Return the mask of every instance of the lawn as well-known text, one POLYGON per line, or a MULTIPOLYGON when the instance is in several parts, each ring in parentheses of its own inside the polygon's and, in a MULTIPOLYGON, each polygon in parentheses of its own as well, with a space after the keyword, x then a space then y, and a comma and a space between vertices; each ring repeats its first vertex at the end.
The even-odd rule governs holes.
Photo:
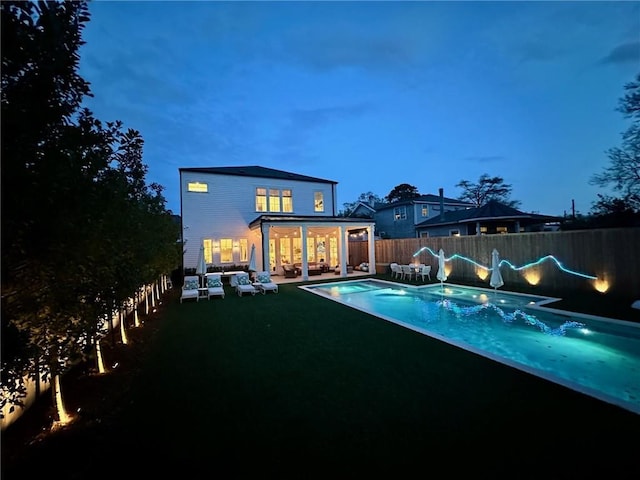
MULTIPOLYGON (((124 386, 115 381, 104 388, 104 400, 91 407, 82 424, 37 442, 3 467, 3 479, 19 478, 17 471, 24 468, 33 475, 48 471, 56 478, 134 478, 173 474, 186 478, 306 478, 357 477, 386 474, 398 477, 418 476, 446 478, 461 474, 482 478, 638 478, 637 437, 640 427, 639 415, 298 289, 295 284, 284 284, 278 294, 237 297, 227 285, 227 297, 180 304, 176 290, 165 296, 160 315, 147 321, 130 345, 121 345, 109 352, 115 359, 127 351, 123 366, 135 372, 130 375, 119 374, 124 386)), ((81 381, 69 403, 80 406, 81 381)))

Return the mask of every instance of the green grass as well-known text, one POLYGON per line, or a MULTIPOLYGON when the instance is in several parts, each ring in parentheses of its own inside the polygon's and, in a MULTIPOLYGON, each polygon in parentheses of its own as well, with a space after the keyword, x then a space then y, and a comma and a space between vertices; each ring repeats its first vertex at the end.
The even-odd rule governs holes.
POLYGON ((347 307, 299 289, 296 284, 284 284, 278 294, 237 297, 227 285, 227 298, 179 304, 175 291, 123 414, 101 439, 92 438, 81 452, 65 453, 89 464, 88 459, 107 444, 111 453, 108 465, 90 471, 110 479, 120 467, 119 454, 129 459, 128 478, 175 474, 183 478, 359 478, 382 474, 402 478, 410 476, 448 478, 461 474, 482 478, 638 478, 637 442, 640 425, 639 415, 347 307))

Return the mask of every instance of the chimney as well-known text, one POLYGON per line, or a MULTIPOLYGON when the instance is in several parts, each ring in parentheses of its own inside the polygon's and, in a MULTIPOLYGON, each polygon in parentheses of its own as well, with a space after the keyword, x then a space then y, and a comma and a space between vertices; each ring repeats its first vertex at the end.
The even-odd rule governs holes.
POLYGON ((444 221, 444 199, 443 188, 439 188, 440 211, 440 220, 443 221, 444 221))

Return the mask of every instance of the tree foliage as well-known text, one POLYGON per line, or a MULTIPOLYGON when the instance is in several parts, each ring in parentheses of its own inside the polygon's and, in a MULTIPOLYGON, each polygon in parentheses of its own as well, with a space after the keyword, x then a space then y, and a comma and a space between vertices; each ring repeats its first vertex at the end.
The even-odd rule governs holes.
POLYGON ((463 189, 463 193, 457 199, 473 203, 477 208, 493 200, 498 201, 506 205, 516 208, 520 205, 520 201, 509 199, 513 187, 509 184, 505 184, 503 178, 499 176, 490 177, 487 173, 481 175, 476 183, 466 180, 462 180, 455 186, 463 189))
POLYGON ((89 110, 81 108, 83 98, 90 93, 88 83, 77 74, 82 28, 90 18, 86 2, 4 2, 0 3, 2 27, 2 281, 2 403, 21 404, 25 375, 46 381, 64 371, 70 362, 87 355, 87 348, 101 333, 102 320, 140 288, 179 265, 178 227, 166 210, 161 185, 146 185, 147 168, 142 161, 143 140, 137 130, 124 130, 120 122, 101 123, 89 110), (36 369, 36 363, 46 367, 36 369))
POLYGON ((385 198, 386 201, 390 203, 397 201, 406 200, 412 199, 420 196, 417 187, 406 183, 402 183, 394 187, 385 198))
POLYGON ((620 147, 614 147, 607 151, 610 162, 601 172, 592 176, 590 180, 590 184, 605 188, 610 186, 617 196, 611 196, 603 194, 598 194, 598 201, 594 202, 591 212, 596 215, 607 215, 613 212, 629 209, 633 212, 640 213, 640 73, 635 80, 625 85, 626 94, 619 100, 618 111, 631 120, 631 125, 622 135, 622 143, 620 147))

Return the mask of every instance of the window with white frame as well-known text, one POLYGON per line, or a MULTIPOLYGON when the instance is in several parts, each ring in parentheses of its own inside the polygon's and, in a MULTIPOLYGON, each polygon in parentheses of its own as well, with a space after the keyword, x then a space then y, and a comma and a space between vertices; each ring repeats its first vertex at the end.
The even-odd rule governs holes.
POLYGON ((319 191, 315 191, 317 192, 314 192, 314 211, 317 212, 324 212, 324 204, 323 193, 319 191))
POLYGON ((286 213, 292 213, 293 211, 292 191, 289 189, 286 189, 282 190, 282 211, 286 213))
POLYGON ((394 210, 394 220, 396 221, 400 220, 404 220, 407 218, 406 213, 406 209, 405 205, 400 207, 395 207, 394 210))
POLYGON ((429 233, 427 232, 420 232, 420 237, 423 238, 427 238, 429 237, 429 233))
POLYGON ((199 182, 188 182, 187 189, 188 192, 201 193, 207 193, 208 191, 208 185, 207 183, 199 182))
POLYGON ((421 208, 421 216, 424 217, 428 217, 429 215, 429 210, 427 205, 423 205, 421 208))
POLYGON ((247 262, 248 260, 248 241, 246 238, 242 238, 239 240, 240 260, 242 262, 247 262))
POLYGON ((212 239, 204 239, 203 242, 204 249, 205 263, 209 264, 213 263, 213 244, 212 239))
POLYGON ((267 212, 267 192, 266 188, 257 187, 256 190, 256 196, 255 200, 256 204, 256 211, 261 212, 267 212))
POLYGON ((276 189, 269 189, 269 211, 272 212, 280 212, 281 208, 280 207, 280 190, 276 189))
POLYGON ((221 238, 220 241, 220 259, 221 263, 233 263, 233 244, 232 239, 228 238, 221 238))

